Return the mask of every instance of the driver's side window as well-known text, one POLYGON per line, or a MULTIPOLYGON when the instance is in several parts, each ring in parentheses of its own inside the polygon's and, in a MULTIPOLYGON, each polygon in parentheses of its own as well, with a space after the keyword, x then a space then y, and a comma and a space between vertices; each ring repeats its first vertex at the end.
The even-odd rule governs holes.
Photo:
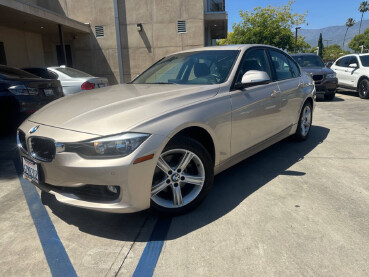
POLYGON ((247 71, 252 70, 264 71, 265 72, 270 76, 271 76, 266 54, 264 49, 256 49, 250 51, 245 54, 241 62, 237 76, 236 81, 236 83, 240 83, 242 79, 242 77, 247 71))

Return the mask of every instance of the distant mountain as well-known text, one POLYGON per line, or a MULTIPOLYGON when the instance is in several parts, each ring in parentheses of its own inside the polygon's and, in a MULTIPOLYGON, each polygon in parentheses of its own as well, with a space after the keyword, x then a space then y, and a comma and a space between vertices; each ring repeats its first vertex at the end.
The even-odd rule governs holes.
MULTIPOLYGON (((343 25, 341 26, 333 26, 320 29, 299 29, 298 34, 305 37, 305 41, 313 47, 317 46, 320 33, 322 33, 323 41, 325 46, 327 45, 325 40, 333 40, 329 41, 329 45, 336 44, 342 46, 343 41, 347 26, 343 25)), ((345 46, 344 49, 347 50, 352 51, 348 46, 348 44, 357 33, 358 35, 359 31, 360 21, 348 30, 345 42, 345 46)), ((369 28, 369 20, 363 20, 361 28, 361 34, 365 29, 369 28)))

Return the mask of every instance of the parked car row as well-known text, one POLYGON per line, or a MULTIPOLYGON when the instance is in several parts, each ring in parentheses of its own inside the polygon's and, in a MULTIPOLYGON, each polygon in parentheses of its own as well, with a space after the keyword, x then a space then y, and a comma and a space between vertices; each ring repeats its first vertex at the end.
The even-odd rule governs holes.
POLYGON ((7 131, 11 129, 20 117, 23 118, 39 109, 50 102, 66 95, 79 92, 84 90, 88 90, 107 86, 109 81, 105 78, 94 77, 84 72, 75 69, 62 66, 61 67, 37 68, 25 68, 24 70, 4 65, 0 65, 0 131, 7 131))
POLYGON ((324 64, 320 57, 314 54, 308 53, 296 54, 291 55, 299 64, 304 71, 310 73, 315 83, 317 94, 324 95, 325 100, 330 100, 334 99, 337 88, 343 88, 356 90, 362 99, 369 99, 369 54, 352 54, 341 57, 333 63, 324 64))

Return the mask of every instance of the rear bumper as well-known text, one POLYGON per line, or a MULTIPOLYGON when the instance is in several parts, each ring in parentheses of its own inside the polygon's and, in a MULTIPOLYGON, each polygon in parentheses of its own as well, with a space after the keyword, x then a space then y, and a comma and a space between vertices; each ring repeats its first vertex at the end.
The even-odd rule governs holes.
POLYGON ((316 92, 317 95, 323 95, 327 93, 333 93, 336 91, 338 84, 338 79, 336 78, 331 78, 329 79, 325 79, 319 82, 315 82, 316 92))

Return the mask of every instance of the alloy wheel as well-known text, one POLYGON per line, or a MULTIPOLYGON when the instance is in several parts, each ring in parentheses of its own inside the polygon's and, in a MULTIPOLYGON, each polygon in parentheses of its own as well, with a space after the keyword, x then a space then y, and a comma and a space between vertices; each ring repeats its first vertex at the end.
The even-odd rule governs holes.
POLYGON ((311 121, 312 117, 311 113, 311 109, 309 105, 306 105, 303 111, 301 118, 301 133, 304 137, 308 135, 311 125, 311 121))
POLYGON ((185 206, 194 200, 200 194, 205 182, 205 171, 204 166, 200 158, 194 153, 185 149, 172 149, 161 154, 156 167, 151 192, 151 199, 158 205, 165 208, 177 208, 185 206))

